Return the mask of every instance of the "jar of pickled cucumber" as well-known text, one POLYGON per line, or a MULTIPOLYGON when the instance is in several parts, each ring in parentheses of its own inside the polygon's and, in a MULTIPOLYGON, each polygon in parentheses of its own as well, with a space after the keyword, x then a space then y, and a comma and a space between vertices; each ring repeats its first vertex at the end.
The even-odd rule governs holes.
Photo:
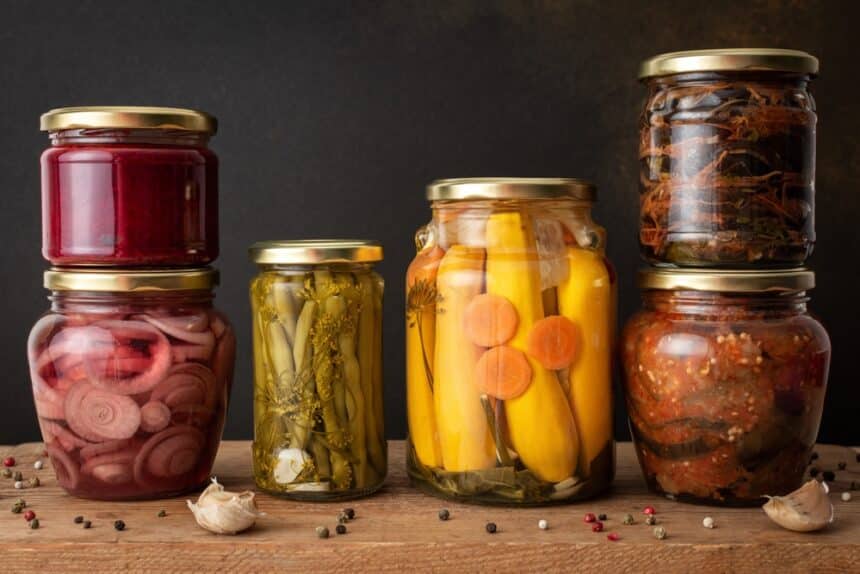
POLYGON ((221 438, 233 374, 236 342, 232 326, 211 304, 218 273, 210 268, 155 271, 52 269, 45 273, 45 286, 51 290, 51 308, 31 329, 27 347, 33 394, 42 436, 60 486, 74 496, 106 500, 165 498, 192 490, 207 482, 221 438))
POLYGON ((382 316, 383 280, 372 268, 383 256, 382 247, 375 242, 351 240, 314 240, 306 241, 270 241, 253 244, 249 256, 261 269, 249 286, 253 319, 254 389, 254 432, 253 457, 255 480, 261 489, 290 498, 321 501, 359 497, 373 492, 381 486, 387 473, 387 447, 384 435, 382 367, 382 316))
POLYGON ((615 274, 604 254, 605 231, 590 218, 596 188, 577 179, 476 178, 438 181, 428 186, 427 197, 432 203, 433 219, 416 233, 417 254, 407 270, 406 285, 407 408, 409 429, 408 472, 416 485, 433 494, 462 501, 497 504, 530 505, 570 501, 592 496, 608 488, 614 474, 613 403, 611 380, 611 355, 615 313, 615 274))

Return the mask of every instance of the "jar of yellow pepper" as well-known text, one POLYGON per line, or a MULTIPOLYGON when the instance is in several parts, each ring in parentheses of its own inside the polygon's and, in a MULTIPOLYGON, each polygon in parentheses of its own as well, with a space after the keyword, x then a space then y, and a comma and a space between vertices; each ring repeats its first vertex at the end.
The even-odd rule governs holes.
POLYGON ((409 430, 408 472, 415 484, 433 494, 469 502, 521 505, 546 504, 587 498, 607 488, 614 475, 613 409, 611 363, 616 284, 614 273, 604 254, 605 232, 589 216, 596 190, 590 183, 573 179, 476 178, 438 181, 428 186, 427 197, 432 202, 433 220, 416 233, 417 254, 408 269, 406 283, 407 406, 409 430))
POLYGON ((382 485, 388 465, 383 425, 382 364, 382 310, 383 280, 371 267, 383 257, 382 247, 373 242, 346 240, 317 240, 313 241, 271 241, 254 244, 250 250, 251 259, 260 266, 260 273, 251 281, 250 294, 253 317, 254 390, 254 472, 257 486, 269 492, 301 500, 331 500, 357 497, 371 493, 382 485))

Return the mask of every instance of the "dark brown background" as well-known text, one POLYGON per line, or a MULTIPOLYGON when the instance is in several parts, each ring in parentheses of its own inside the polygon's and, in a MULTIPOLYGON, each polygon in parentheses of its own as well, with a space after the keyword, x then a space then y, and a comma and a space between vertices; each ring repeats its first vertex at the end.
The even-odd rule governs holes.
MULTIPOLYGON (((346 236, 373 237, 383 241, 388 256, 380 268, 388 283, 386 306, 386 405, 389 436, 404 437, 403 273, 413 251, 412 234, 430 216, 422 187, 435 178, 496 175, 586 177, 600 186, 596 218, 609 229, 609 254, 620 272, 622 320, 639 305, 633 274, 640 264, 636 241, 637 186, 636 119, 644 92, 635 79, 638 61, 659 52, 699 48, 765 46, 805 49, 821 58, 821 77, 812 86, 819 109, 817 225, 818 243, 812 264, 819 276, 811 305, 831 331, 834 355, 821 440, 860 444, 857 334, 860 305, 858 218, 860 104, 858 100, 858 2, 667 1, 483 2, 420 1, 344 2, 97 2, 0 2, 0 283, 4 297, 0 360, 5 377, 0 412, 0 441, 7 443, 38 438, 24 357, 28 328, 48 305, 41 283, 38 155, 48 139, 37 131, 39 113, 63 105, 138 104, 198 107, 218 115, 222 128, 212 144, 221 157, 222 284, 217 302, 233 319, 240 334, 239 362, 226 435, 247 438, 252 428, 247 282, 254 271, 245 248, 257 239, 346 236)), ((627 437, 622 409, 617 409, 617 435, 627 437)))

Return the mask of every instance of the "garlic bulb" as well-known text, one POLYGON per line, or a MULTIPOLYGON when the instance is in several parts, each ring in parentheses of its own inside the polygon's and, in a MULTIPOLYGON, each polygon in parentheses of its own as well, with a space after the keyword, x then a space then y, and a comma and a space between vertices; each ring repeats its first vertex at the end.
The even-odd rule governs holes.
POLYGON ((828 496, 829 489, 826 484, 813 479, 805 484, 800 488, 785 496, 768 497, 769 501, 762 508, 772 520, 786 529, 799 532, 807 532, 822 529, 834 521, 834 508, 828 496))
POLYGON ((309 454, 303 450, 298 448, 287 448, 279 451, 277 456, 278 460, 273 470, 274 480, 280 484, 289 484, 295 481, 309 463, 311 459, 309 454))
POLYGON ((212 482, 200 495, 196 504, 188 500, 187 505, 194 515, 198 524, 205 529, 218 534, 235 534, 253 526, 257 518, 265 514, 258 510, 254 499, 255 493, 248 491, 237 493, 226 491, 213 477, 212 482))

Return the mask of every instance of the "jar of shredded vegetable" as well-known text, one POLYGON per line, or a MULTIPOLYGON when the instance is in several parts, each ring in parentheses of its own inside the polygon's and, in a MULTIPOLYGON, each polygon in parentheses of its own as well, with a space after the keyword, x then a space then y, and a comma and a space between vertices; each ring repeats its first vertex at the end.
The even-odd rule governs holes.
POLYGON ((260 273, 251 281, 250 292, 253 320, 254 387, 254 433, 253 456, 256 485, 269 492, 301 500, 328 500, 352 498, 370 494, 381 486, 387 473, 387 449, 384 433, 382 368, 382 316, 383 280, 372 268, 383 256, 382 247, 375 242, 350 240, 317 240, 309 241, 271 241, 254 244, 250 250, 251 259, 260 266, 260 273))
POLYGON ((807 291, 814 287, 814 274, 809 270, 743 271, 661 270, 650 269, 639 274, 644 307, 628 321, 623 334, 622 351, 625 390, 631 430, 645 479, 652 489, 674 499, 725 505, 760 505, 765 495, 784 495, 801 486, 821 420, 830 360, 830 341, 823 326, 807 312, 807 291))
POLYGON ((207 482, 222 434, 233 373, 236 344, 233 330, 225 317, 212 306, 212 292, 218 277, 215 270, 203 268, 156 271, 53 269, 45 273, 45 286, 51 290, 52 309, 38 320, 30 334, 27 347, 35 406, 45 446, 60 486, 72 495, 92 499, 121 500, 170 497, 192 490, 207 482))
POLYGON ((409 431, 408 471, 415 484, 435 495, 470 502, 530 505, 575 500, 595 495, 607 488, 614 474, 613 411, 611 381, 611 353, 615 303, 615 275, 604 255, 605 232, 589 215, 596 191, 591 184, 575 179, 480 178, 437 181, 428 187, 427 197, 432 203, 433 219, 416 233, 417 254, 408 269, 406 279, 407 406, 409 431))
POLYGON ((816 121, 815 104, 808 87, 818 70, 818 60, 804 51, 765 49, 732 49, 681 52, 659 55, 642 63, 639 78, 647 85, 648 95, 640 122, 640 243, 643 255, 651 264, 700 267, 789 267, 802 265, 810 254, 815 241, 814 218, 816 121))

